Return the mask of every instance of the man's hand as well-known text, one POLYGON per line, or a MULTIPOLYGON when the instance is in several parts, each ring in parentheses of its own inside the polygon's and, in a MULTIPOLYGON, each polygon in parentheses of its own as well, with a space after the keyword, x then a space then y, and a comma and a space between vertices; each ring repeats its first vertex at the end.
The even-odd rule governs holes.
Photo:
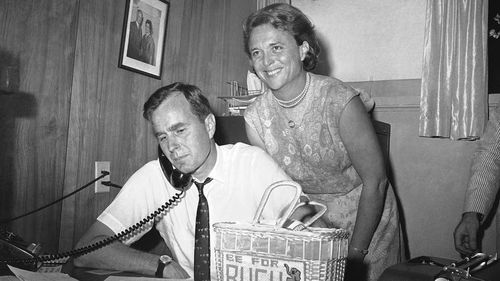
POLYGON ((478 213, 472 212, 464 213, 460 222, 457 226, 454 232, 455 247, 458 252, 465 255, 469 255, 473 254, 478 251, 477 242, 477 236, 480 224, 478 213))
POLYGON ((316 208, 318 207, 314 204, 310 204, 306 202, 302 202, 303 205, 299 206, 291 215, 289 220, 285 224, 289 224, 295 221, 301 222, 305 224, 309 222, 310 226, 314 227, 331 228, 323 217, 316 218, 311 224, 310 220, 320 212, 316 208))

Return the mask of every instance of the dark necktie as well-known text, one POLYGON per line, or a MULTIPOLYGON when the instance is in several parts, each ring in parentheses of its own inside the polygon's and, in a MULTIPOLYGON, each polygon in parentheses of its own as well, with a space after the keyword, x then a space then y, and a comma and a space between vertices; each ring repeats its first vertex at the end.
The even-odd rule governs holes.
POLYGON ((197 210, 196 221, 195 239, 194 260, 194 281, 210 281, 210 235, 209 212, 208 202, 203 192, 203 187, 210 182, 213 178, 208 178, 202 183, 194 182, 198 189, 199 193, 199 201, 197 210))

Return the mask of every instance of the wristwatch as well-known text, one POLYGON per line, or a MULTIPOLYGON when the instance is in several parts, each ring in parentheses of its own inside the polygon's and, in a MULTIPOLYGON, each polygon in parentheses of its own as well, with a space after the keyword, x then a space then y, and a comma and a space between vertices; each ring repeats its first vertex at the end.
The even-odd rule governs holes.
POLYGON ((369 252, 368 249, 361 249, 354 247, 351 249, 363 255, 364 256, 366 256, 368 253, 369 252))
POLYGON ((154 277, 163 278, 163 271, 166 265, 168 265, 172 260, 170 256, 166 255, 161 255, 159 258, 158 262, 158 266, 154 277))

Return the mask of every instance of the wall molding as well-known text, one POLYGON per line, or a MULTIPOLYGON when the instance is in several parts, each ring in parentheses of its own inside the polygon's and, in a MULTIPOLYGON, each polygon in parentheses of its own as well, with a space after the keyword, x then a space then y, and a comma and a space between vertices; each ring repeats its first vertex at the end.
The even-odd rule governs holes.
MULTIPOLYGON (((420 96, 402 96, 400 97, 372 97, 375 101, 375 111, 379 110, 380 111, 386 111, 394 109, 420 109, 420 96)), ((489 95, 489 107, 492 108, 498 106, 500 103, 500 94, 495 93, 489 95)))
MULTIPOLYGON (((348 82, 349 85, 358 90, 365 92, 373 98, 375 102, 375 107, 374 111, 383 111, 420 110, 420 101, 421 79, 402 79, 400 80, 363 81, 357 82, 348 82)), ((500 93, 489 94, 489 106, 494 107, 500 104, 500 93)))
POLYGON ((420 109, 420 96, 402 96, 400 97, 372 97, 375 101, 375 110, 401 109, 420 109))

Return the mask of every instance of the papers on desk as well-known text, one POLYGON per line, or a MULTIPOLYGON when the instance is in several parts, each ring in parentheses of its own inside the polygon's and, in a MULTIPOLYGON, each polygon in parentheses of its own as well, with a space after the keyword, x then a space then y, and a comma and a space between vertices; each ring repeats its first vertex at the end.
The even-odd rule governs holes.
POLYGON ((7 275, 9 276, 0 276, 0 281, 19 281, 19 279, 15 276, 7 275))
MULTIPOLYGON (((64 273, 46 273, 34 272, 21 269, 8 265, 9 268, 15 276, 0 276, 0 281, 64 281, 79 281, 64 273)), ((110 276, 104 280, 107 281, 170 281, 193 281, 193 278, 187 279, 166 279, 162 278, 142 277, 114 276, 110 276)), ((107 271, 108 275, 111 271, 107 271)))
POLYGON ((17 278, 13 277, 15 279, 8 279, 6 280, 10 280, 33 281, 78 281, 78 280, 71 277, 67 274, 61 273, 42 273, 29 271, 21 269, 8 265, 9 268, 12 272, 17 278))

